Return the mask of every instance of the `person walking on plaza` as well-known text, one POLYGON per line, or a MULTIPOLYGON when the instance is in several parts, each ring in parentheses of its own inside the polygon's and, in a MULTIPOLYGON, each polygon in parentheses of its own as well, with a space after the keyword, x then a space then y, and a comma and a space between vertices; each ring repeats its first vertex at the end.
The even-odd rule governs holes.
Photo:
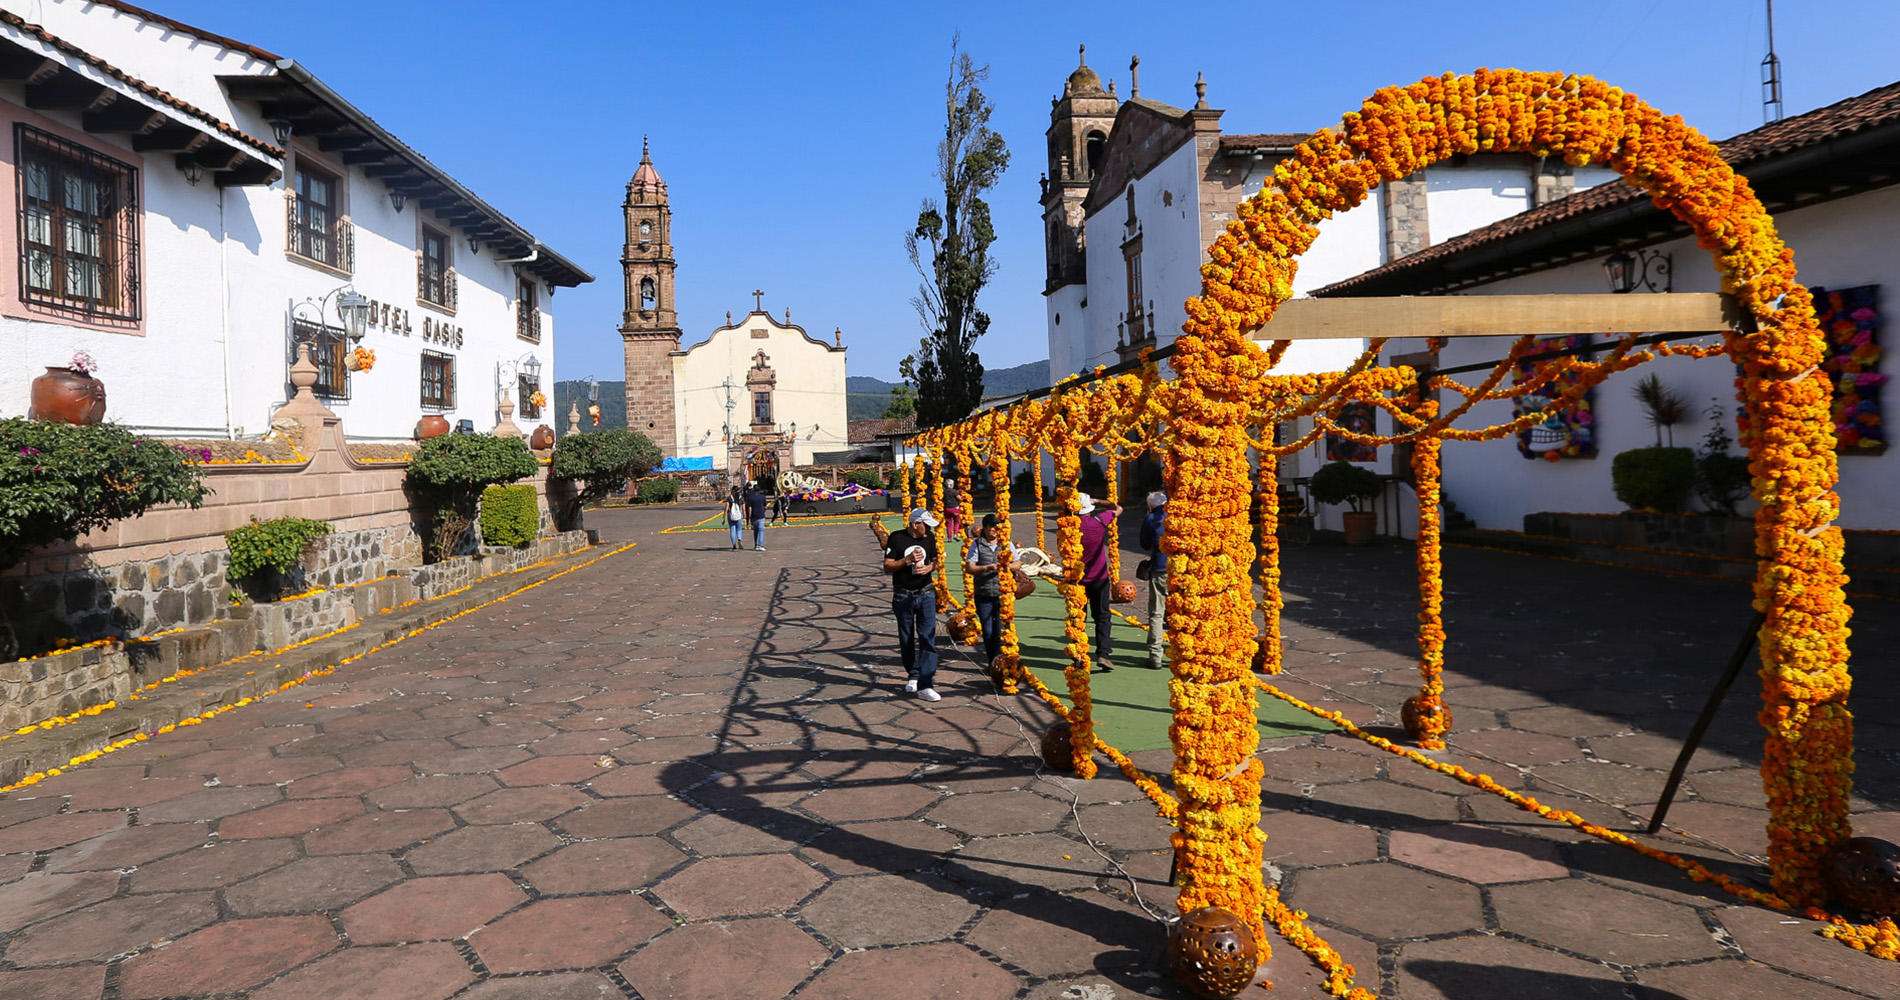
POLYGON ((726 501, 725 511, 729 529, 731 548, 737 551, 741 546, 745 516, 745 508, 739 487, 733 487, 726 501))
POLYGON ((1083 559, 1081 579, 1095 626, 1095 666, 1098 673, 1111 671, 1113 613, 1110 606, 1113 581, 1109 578, 1108 529, 1122 509, 1116 504, 1096 501, 1087 494, 1078 491, 1083 559))
POLYGON ((1002 555, 999 544, 1000 537, 998 516, 992 513, 984 515, 976 536, 966 548, 964 573, 973 580, 973 601, 981 629, 986 663, 992 663, 1001 652, 1000 631, 1000 602, 1004 575, 1008 569, 1008 559, 1002 555))
POLYGON ((954 478, 945 478, 944 485, 945 526, 948 538, 952 540, 962 540, 962 498, 954 478))
POLYGON ((1154 491, 1147 496, 1148 512, 1142 523, 1139 540, 1141 547, 1149 553, 1148 566, 1148 667, 1155 669, 1167 668, 1166 649, 1167 554, 1160 548, 1165 526, 1167 496, 1162 491, 1154 491))
POLYGON ((936 621, 936 597, 932 582, 938 556, 932 529, 939 523, 925 508, 910 511, 907 526, 889 535, 884 553, 883 571, 893 579, 892 609, 897 620, 900 658, 908 677, 904 690, 930 702, 941 700, 933 685, 938 657, 935 643, 936 621))
POLYGON ((760 490, 759 485, 755 482, 749 488, 746 498, 746 514, 753 528, 754 551, 764 550, 763 535, 766 524, 768 499, 760 490))

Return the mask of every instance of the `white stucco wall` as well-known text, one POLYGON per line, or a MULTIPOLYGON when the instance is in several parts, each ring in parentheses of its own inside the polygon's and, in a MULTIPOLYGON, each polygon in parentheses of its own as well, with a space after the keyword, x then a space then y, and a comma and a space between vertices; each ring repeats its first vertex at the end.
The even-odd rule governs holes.
POLYGON ((846 450, 849 446, 845 384, 847 351, 808 336, 800 327, 781 323, 764 312, 754 312, 734 326, 717 329, 707 339, 673 355, 675 406, 678 435, 676 454, 682 457, 712 457, 716 469, 726 468, 729 443, 724 434, 729 419, 735 434, 750 429, 754 404, 746 381, 758 350, 764 350, 774 375, 773 424, 788 430, 796 423, 797 434, 793 449, 793 464, 811 464, 815 452, 846 450), (728 379, 732 409, 726 409, 728 379))
MULTIPOLYGON (((515 265, 500 262, 491 248, 471 251, 464 234, 448 226, 459 295, 453 317, 423 304, 417 298, 418 205, 395 212, 381 183, 326 158, 326 165, 345 179, 341 211, 355 227, 355 259, 348 275, 322 269, 287 257, 285 184, 220 189, 209 180, 190 186, 167 153, 140 158, 123 136, 91 136, 79 131, 77 113, 29 111, 19 84, 0 84, 0 118, 23 120, 139 169, 142 320, 109 328, 19 304, 17 225, 9 221, 0 242, 0 416, 26 413, 32 377, 83 348, 97 359, 108 396, 108 418, 141 430, 175 436, 262 436, 288 394, 286 345, 289 317, 297 303, 315 302, 347 284, 369 298, 407 310, 409 330, 400 333, 379 319, 362 342, 378 355, 372 371, 351 373, 351 399, 327 401, 352 439, 407 440, 423 411, 420 405, 420 356, 425 347, 456 358, 456 406, 443 413, 453 423, 468 418, 479 432, 493 429, 498 419, 497 372, 533 356, 541 362, 543 391, 551 395, 555 333, 548 287, 540 284, 541 333, 538 345, 515 336, 515 265), (461 328, 461 346, 425 341, 425 322, 461 328)), ((102 56, 134 76, 195 97, 212 73, 227 72, 228 51, 165 28, 132 29, 136 20, 92 4, 89 15, 48 30, 102 40, 102 56)), ((11 129, 0 151, 0 184, 14 188, 11 129)), ((88 5, 47 1, 46 13, 65 17, 88 5)), ((514 416, 524 431, 555 417, 545 409, 540 419, 514 416)), ((340 326, 331 297, 327 323, 340 326)))
MULTIPOLYGON (((1711 426, 1702 412, 1718 401, 1734 437, 1734 366, 1725 359, 1665 358, 1613 377, 1597 388, 1592 410, 1597 414, 1598 458, 1550 463, 1521 457, 1514 438, 1490 442, 1448 442, 1443 450, 1445 494, 1483 528, 1521 530, 1523 515, 1543 511, 1614 513, 1625 508, 1613 495, 1609 464, 1616 453, 1656 443, 1631 395, 1633 383, 1652 372, 1686 398, 1697 416, 1674 432, 1675 445, 1695 448, 1711 426)), ((1893 346, 1900 329, 1888 315, 1900 307, 1900 257, 1893 252, 1893 234, 1900 225, 1900 187, 1889 188, 1776 215, 1776 227, 1795 251, 1801 280, 1810 286, 1845 287, 1869 284, 1881 285, 1877 308, 1882 314, 1883 372, 1894 373, 1893 346)), ((1882 455, 1846 454, 1841 459, 1842 528, 1900 529, 1900 448, 1882 455)), ((1600 257, 1562 268, 1484 285, 1473 294, 1542 293, 1607 293, 1600 257)), ((1657 248, 1673 255, 1674 291, 1719 292, 1719 279, 1709 255, 1687 238, 1657 248)), ((1442 366, 1495 359, 1509 350, 1509 338, 1461 338, 1452 340, 1441 354, 1442 366)), ((1492 425, 1510 419, 1508 401, 1475 406, 1464 423, 1468 426, 1492 425)), ((1881 395, 1885 408, 1900 406, 1900 392, 1891 383, 1881 395)), ((1419 341, 1407 341, 1395 351, 1420 350, 1419 341)))

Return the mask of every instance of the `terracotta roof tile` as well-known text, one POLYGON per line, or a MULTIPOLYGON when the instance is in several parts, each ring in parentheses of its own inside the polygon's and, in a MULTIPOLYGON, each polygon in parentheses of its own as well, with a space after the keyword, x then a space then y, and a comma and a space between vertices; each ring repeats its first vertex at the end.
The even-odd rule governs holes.
MULTIPOLYGON (((1547 226, 1647 199, 1647 195, 1639 188, 1621 179, 1585 190, 1444 241, 1355 276, 1315 290, 1315 296, 1350 294, 1354 289, 1376 280, 1391 279, 1482 246, 1507 240, 1547 226)), ((1873 127, 1900 120, 1900 81, 1851 98, 1741 134, 1717 144, 1725 160, 1745 175, 1749 166, 1873 127)))
POLYGON ((1220 139, 1220 146, 1223 151, 1239 149, 1290 149, 1309 138, 1312 133, 1265 133, 1261 134, 1241 134, 1223 135, 1220 139))
POLYGON ((876 441, 881 435, 906 434, 916 431, 916 424, 913 417, 895 419, 885 418, 864 419, 848 421, 847 436, 850 443, 866 443, 876 441))
POLYGON ((0 10, 0 21, 40 40, 80 60, 100 72, 202 123, 221 136, 243 143, 280 160, 284 157, 283 151, 270 143, 247 134, 206 111, 184 101, 123 71, 86 51, 7 11, 0 10))

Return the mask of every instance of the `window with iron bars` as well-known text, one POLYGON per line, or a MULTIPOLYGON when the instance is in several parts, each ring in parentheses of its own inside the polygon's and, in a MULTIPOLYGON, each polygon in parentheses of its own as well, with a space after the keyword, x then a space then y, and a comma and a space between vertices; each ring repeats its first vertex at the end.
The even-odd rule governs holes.
POLYGON ((538 343, 541 336, 540 314, 538 306, 538 286, 536 282, 522 278, 518 281, 517 312, 517 334, 520 339, 538 343))
POLYGON ((451 245, 447 234, 424 225, 422 230, 421 251, 418 261, 418 298, 423 302, 438 306, 451 313, 456 309, 456 280, 451 257, 451 245))
POLYGON ((540 419, 542 408, 533 402, 533 397, 539 390, 538 380, 525 375, 518 375, 517 390, 517 401, 519 409, 524 419, 540 419))
POLYGON ((140 317, 138 181, 136 168, 26 125, 15 124, 19 230, 20 294, 24 302, 108 319, 137 321, 140 317))
POLYGON ((293 255, 346 272, 353 271, 354 238, 352 225, 342 218, 339 203, 340 179, 326 172, 300 163, 295 170, 295 189, 288 203, 288 248, 293 255))
POLYGON ((349 399, 351 394, 350 377, 346 362, 351 349, 346 333, 343 329, 321 325, 300 319, 293 319, 290 362, 295 363, 299 345, 309 343, 311 359, 318 369, 318 380, 311 390, 315 396, 331 399, 349 399))
POLYGON ((456 383, 453 356, 426 351, 421 354, 421 405, 427 408, 448 409, 455 407, 456 383))

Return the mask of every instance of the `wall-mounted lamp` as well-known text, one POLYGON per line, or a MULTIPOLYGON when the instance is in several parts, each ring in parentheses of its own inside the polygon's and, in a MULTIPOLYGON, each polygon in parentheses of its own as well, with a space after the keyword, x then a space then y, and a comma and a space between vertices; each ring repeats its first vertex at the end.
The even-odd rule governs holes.
POLYGON ((291 121, 281 118, 269 120, 268 124, 277 143, 280 147, 286 145, 293 131, 293 126, 291 121))
POLYGON ((370 300, 352 289, 339 296, 337 304, 338 312, 344 323, 345 329, 351 340, 356 341, 360 340, 365 336, 370 307, 370 300))
POLYGON ((399 189, 391 188, 388 192, 390 201, 394 210, 399 214, 402 212, 406 202, 406 194, 399 189))
POLYGON ((1670 254, 1664 252, 1639 250, 1635 254, 1619 251, 1606 258, 1603 264, 1612 293, 1628 293, 1640 286, 1651 292, 1670 292, 1672 285, 1670 254))
POLYGON ((470 234, 468 238, 468 244, 471 253, 478 253, 480 244, 477 236, 470 234))
POLYGON ((188 184, 195 187, 203 179, 203 167, 193 159, 184 163, 181 169, 188 184))

